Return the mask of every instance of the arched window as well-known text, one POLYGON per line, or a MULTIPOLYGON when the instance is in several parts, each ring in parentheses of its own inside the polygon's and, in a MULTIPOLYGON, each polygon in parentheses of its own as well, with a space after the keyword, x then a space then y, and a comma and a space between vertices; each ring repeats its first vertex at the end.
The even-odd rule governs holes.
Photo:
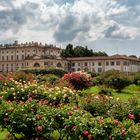
POLYGON ((62 67, 62 65, 63 64, 59 63, 58 62, 57 67, 62 67))
POLYGON ((35 67, 40 67, 40 64, 39 63, 35 63, 34 66, 35 67))

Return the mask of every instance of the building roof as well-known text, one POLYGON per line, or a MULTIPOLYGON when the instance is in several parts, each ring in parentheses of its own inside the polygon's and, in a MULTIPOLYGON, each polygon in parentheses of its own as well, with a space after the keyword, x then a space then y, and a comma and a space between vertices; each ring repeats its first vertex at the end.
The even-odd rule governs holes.
POLYGON ((0 49, 9 49, 22 48, 29 48, 34 47, 47 48, 60 50, 61 48, 56 47, 56 46, 51 44, 47 44, 43 45, 42 43, 34 42, 29 42, 18 44, 19 43, 15 41, 15 43, 11 44, 6 44, 4 45, 0 44, 0 49))
POLYGON ((125 55, 120 55, 116 54, 116 55, 109 56, 105 56, 95 57, 96 56, 90 57, 79 57, 67 58, 67 60, 72 61, 83 61, 86 60, 84 61, 95 60, 123 60, 121 59, 125 60, 129 60, 136 61, 140 62, 140 59, 129 57, 125 55))

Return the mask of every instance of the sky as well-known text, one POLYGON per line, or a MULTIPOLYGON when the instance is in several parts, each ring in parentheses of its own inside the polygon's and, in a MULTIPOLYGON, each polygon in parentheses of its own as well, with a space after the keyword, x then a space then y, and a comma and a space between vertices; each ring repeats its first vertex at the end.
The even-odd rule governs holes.
POLYGON ((63 48, 69 43, 76 45, 89 46, 87 47, 94 50, 92 51, 104 51, 110 55, 115 54, 125 54, 129 55, 133 54, 139 56, 140 56, 140 0, 0 0, 0 43, 2 44, 13 43, 15 39, 23 43, 32 41, 36 42, 40 42, 49 44, 53 44, 59 47, 63 48))

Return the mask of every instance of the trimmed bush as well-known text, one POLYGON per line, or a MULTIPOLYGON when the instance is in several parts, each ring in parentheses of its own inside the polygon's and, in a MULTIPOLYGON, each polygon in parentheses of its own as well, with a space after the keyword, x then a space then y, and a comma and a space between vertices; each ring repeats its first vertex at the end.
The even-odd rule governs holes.
POLYGON ((53 74, 48 74, 46 75, 45 75, 41 76, 43 75, 38 75, 36 78, 37 81, 42 83, 43 82, 47 82, 52 85, 54 85, 58 83, 59 81, 59 77, 53 74))
POLYGON ((121 92, 122 89, 131 84, 131 81, 128 79, 124 77, 119 77, 115 76, 113 77, 107 81, 107 85, 111 87, 112 87, 118 91, 116 92, 121 92))
POLYGON ((59 77, 63 77, 65 73, 66 75, 67 71, 60 69, 52 68, 48 68, 50 69, 32 69, 24 70, 24 72, 28 73, 32 73, 37 75, 41 75, 39 74, 44 75, 49 74, 53 74, 59 77))

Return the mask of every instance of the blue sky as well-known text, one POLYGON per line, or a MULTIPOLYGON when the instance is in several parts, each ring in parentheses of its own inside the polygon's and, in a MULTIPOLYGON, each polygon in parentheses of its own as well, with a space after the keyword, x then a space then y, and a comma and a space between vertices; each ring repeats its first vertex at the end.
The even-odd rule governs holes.
POLYGON ((91 48, 95 51, 106 51, 109 55, 118 53, 121 54, 134 54, 140 57, 140 0, 0 0, 0 43, 11 43, 15 40, 21 42, 38 41, 44 43, 51 43, 63 47, 68 43, 72 43, 76 45, 86 45, 91 48))

